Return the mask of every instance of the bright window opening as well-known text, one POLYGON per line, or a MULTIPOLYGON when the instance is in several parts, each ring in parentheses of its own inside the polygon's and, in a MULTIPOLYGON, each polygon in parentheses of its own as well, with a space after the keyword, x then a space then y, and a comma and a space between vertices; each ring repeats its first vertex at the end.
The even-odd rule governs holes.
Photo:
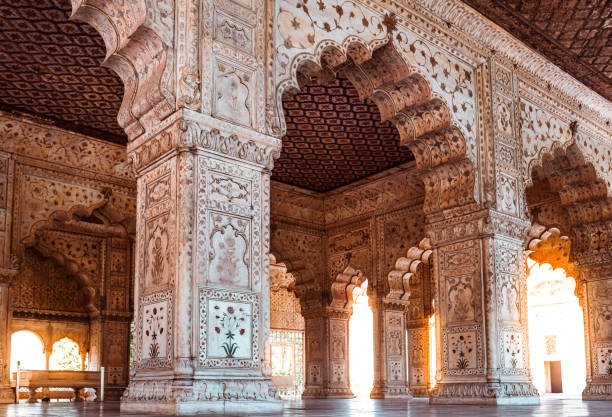
POLYGON ((562 393, 567 396, 579 396, 585 387, 586 371, 583 312, 574 293, 576 283, 574 279, 566 276, 565 271, 560 268, 553 270, 549 264, 540 265, 528 258, 529 277, 527 282, 528 293, 529 337, 531 370, 534 384, 541 394, 552 393, 562 393))
POLYGON ((12 334, 11 341, 11 351, 10 368, 11 374, 17 371, 17 362, 20 361, 20 370, 45 370, 46 366, 46 361, 43 344, 39 337, 29 331, 19 331, 12 334))
POLYGON ((436 381, 435 382, 436 369, 436 344, 435 321, 435 315, 432 315, 429 320, 429 378, 430 388, 434 388, 436 381))
POLYGON ((49 361, 49 370, 73 370, 78 371, 82 370, 81 358, 79 354, 79 348, 77 344, 69 338, 65 337, 54 343, 51 355, 49 361))
POLYGON ((373 386, 373 362, 374 358, 373 351, 373 314, 368 304, 367 287, 367 280, 360 288, 356 288, 353 294, 354 299, 353 312, 349 322, 349 337, 350 385, 353 392, 357 397, 369 397, 373 386))
POLYGON ((291 398, 298 397, 302 394, 304 386, 304 333, 301 331, 280 331, 271 330, 271 356, 272 380, 278 389, 282 398, 291 398))

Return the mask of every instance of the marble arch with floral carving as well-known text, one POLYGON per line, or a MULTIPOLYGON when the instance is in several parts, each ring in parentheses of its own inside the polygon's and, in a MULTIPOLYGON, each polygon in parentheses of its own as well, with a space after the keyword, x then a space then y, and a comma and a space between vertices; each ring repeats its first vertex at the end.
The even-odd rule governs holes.
POLYGON ((382 121, 390 121, 399 132, 401 145, 409 148, 415 157, 416 165, 425 186, 425 199, 423 209, 426 214, 474 202, 475 169, 472 161, 468 158, 466 140, 462 131, 452 123, 452 113, 448 105, 442 98, 433 94, 429 82, 408 64, 397 48, 394 39, 389 36, 373 43, 368 46, 356 37, 349 35, 341 48, 336 42, 323 42, 318 48, 317 60, 305 53, 295 58, 293 77, 278 87, 276 96, 282 98, 284 91, 296 93, 303 81, 314 77, 325 78, 334 77, 339 70, 350 80, 362 100, 369 99, 378 107, 382 121))

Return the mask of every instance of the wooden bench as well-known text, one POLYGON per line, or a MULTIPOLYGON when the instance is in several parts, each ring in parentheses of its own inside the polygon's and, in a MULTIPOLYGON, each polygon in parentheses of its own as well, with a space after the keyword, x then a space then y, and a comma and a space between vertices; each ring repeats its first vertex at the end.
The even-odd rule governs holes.
MULTIPOLYGON (((29 389, 29 393, 28 402, 36 402, 36 390, 39 388, 68 388, 74 390, 74 401, 84 401, 80 391, 85 388, 90 388, 97 391, 100 385, 100 371, 77 371, 55 370, 51 371, 43 370, 25 370, 20 372, 20 387, 25 387, 29 389)), ((12 388, 16 386, 16 372, 12 372, 11 384, 12 388)), ((65 398, 63 395, 59 398, 65 398)))

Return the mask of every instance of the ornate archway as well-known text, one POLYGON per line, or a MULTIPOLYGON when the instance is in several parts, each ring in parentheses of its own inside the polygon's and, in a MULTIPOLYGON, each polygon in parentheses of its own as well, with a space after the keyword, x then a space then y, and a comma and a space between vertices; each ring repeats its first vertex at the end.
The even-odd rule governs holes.
POLYGON ((550 153, 543 153, 538 161, 531 166, 532 185, 526 189, 528 206, 533 223, 540 224, 532 229, 530 245, 537 245, 542 238, 560 233, 568 236, 571 243, 569 258, 575 265, 576 293, 583 309, 587 360, 587 385, 583 393, 583 400, 608 400, 612 398, 612 383, 606 366, 612 346, 612 324, 608 299, 612 291, 612 258, 611 253, 612 231, 612 199, 605 183, 597 174, 595 167, 585 159, 577 144, 570 143, 563 147, 558 147, 550 153))

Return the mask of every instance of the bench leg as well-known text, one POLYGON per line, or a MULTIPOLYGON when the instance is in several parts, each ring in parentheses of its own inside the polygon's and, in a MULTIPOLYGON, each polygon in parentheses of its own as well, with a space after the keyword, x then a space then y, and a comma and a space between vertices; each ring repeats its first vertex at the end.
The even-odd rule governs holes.
POLYGON ((29 387, 29 396, 27 402, 30 403, 35 403, 37 402, 36 397, 36 388, 29 387))
POLYGON ((83 399, 81 395, 80 394, 81 388, 72 388, 74 389, 75 399, 74 397, 74 402, 83 402, 83 399))

